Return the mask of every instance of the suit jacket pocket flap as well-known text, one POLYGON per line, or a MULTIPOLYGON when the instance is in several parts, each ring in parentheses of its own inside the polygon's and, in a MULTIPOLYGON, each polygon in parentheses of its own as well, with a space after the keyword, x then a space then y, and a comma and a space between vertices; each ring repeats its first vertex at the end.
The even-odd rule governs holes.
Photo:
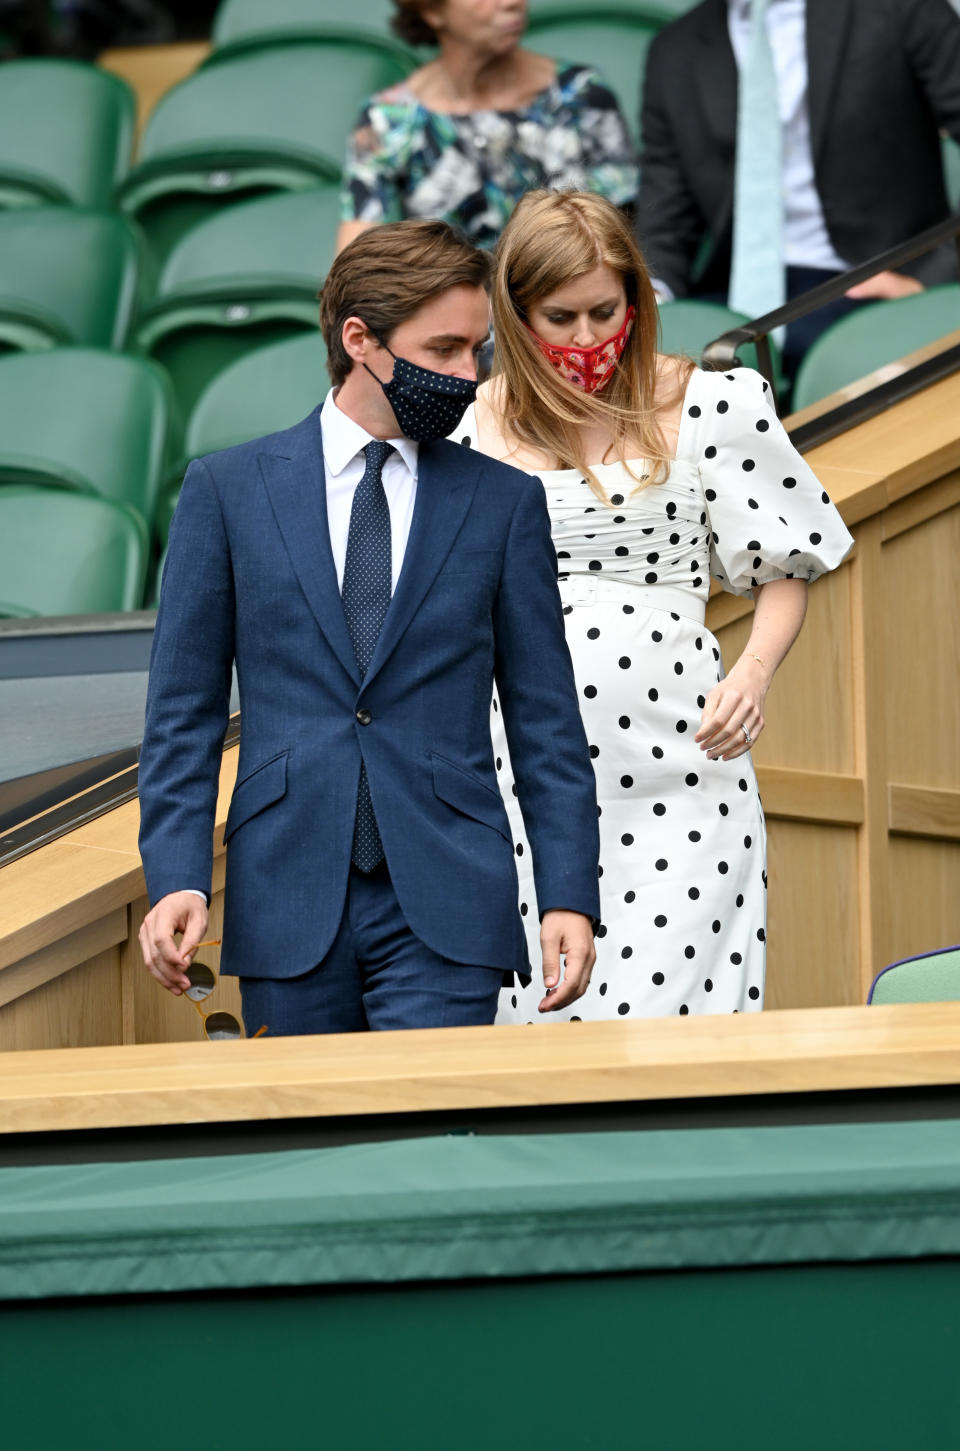
POLYGON ((235 788, 231 801, 224 833, 225 842, 243 824, 255 815, 284 796, 286 791, 287 752, 283 752, 260 765, 241 780, 235 788))
POLYGON ((505 809, 499 793, 487 786, 474 775, 437 754, 432 754, 434 793, 447 804, 462 813, 496 830, 512 845, 512 841, 505 809))

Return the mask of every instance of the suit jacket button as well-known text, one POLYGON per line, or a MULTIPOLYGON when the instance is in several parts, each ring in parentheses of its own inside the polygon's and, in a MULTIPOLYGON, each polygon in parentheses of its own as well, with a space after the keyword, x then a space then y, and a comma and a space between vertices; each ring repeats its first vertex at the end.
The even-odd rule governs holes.
POLYGON ((372 719, 372 714, 368 709, 362 708, 356 712, 356 720, 362 725, 367 725, 371 723, 372 719))

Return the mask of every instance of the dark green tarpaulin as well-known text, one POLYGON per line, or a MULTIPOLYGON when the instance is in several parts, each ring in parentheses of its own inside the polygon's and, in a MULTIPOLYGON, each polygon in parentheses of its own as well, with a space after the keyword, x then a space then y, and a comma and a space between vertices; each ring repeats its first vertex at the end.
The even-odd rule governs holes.
POLYGON ((270 1286, 567 1274, 960 1254, 960 1123, 939 1122, 496 1137, 448 1136, 300 1152, 0 1170, 0 1297, 21 1298, 270 1286))

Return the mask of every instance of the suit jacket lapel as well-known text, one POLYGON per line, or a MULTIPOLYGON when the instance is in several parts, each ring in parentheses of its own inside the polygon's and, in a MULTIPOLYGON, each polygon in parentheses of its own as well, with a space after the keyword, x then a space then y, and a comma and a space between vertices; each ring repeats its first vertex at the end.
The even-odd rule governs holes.
POLYGON ((326 502, 326 484, 319 417, 317 411, 300 426, 288 456, 264 453, 259 456, 261 470, 275 516, 293 567, 312 611, 329 644, 351 679, 359 683, 359 673, 343 610, 331 547, 326 502))
POLYGON ((380 669, 396 646, 420 605, 444 562, 463 523, 476 489, 484 458, 468 448, 440 441, 422 444, 419 451, 417 490, 410 532, 398 583, 364 683, 368 683, 380 669))
POLYGON ((808 82, 807 96, 812 157, 816 163, 827 139, 833 106, 833 98, 847 55, 846 37, 851 18, 851 0, 806 0, 806 51, 808 82))

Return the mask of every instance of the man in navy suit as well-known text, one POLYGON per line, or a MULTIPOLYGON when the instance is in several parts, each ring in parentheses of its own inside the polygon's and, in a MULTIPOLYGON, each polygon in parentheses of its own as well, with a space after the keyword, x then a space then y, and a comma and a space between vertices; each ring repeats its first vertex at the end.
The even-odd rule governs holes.
POLYGON ((599 916, 596 790, 564 633, 547 509, 540 481, 447 440, 475 393, 477 355, 487 336, 489 261, 444 223, 409 221, 370 230, 339 254, 324 285, 320 315, 334 388, 317 411, 290 430, 196 461, 188 470, 171 533, 155 636, 140 768, 141 852, 152 905, 140 933, 145 962, 156 979, 177 995, 207 923, 217 782, 234 664, 239 684, 242 728, 237 781, 226 824, 227 866, 221 971, 240 976, 245 1022, 276 1034, 490 1023, 505 975, 531 972, 518 908, 514 845, 498 790, 489 727, 490 698, 496 681, 536 874, 547 1012, 582 995, 594 963, 593 928, 599 916))

